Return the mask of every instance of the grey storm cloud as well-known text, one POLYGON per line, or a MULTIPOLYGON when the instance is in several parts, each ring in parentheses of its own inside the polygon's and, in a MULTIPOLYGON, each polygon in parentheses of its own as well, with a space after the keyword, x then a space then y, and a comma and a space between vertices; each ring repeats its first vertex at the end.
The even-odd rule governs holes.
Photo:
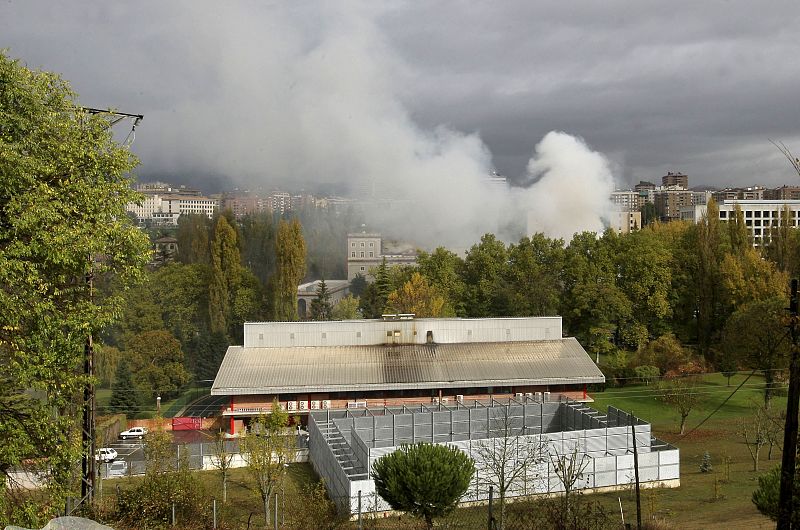
POLYGON ((61 72, 81 96, 81 103, 145 114, 133 148, 142 160, 138 175, 210 187, 337 184, 421 203, 422 210, 403 213, 424 219, 443 205, 423 197, 448 195, 447 222, 438 232, 425 223, 418 231, 456 243, 458 229, 470 235, 518 221, 520 209, 534 209, 533 219, 546 229, 549 208, 571 219, 586 211, 592 217, 550 234, 569 237, 569 230, 595 227, 606 206, 589 197, 678 170, 688 173, 692 185, 798 184, 797 178, 768 139, 780 140, 800 152, 800 69, 794 64, 800 51, 795 31, 800 25, 800 12, 793 1, 775 1, 768 8, 753 2, 714 1, 700 2, 364 2, 274 3, 252 2, 59 2, 14 0, 0 4, 0 45, 30 66, 61 72), (538 182, 532 188, 486 189, 480 177, 495 169, 520 185, 538 182), (588 191, 574 209, 542 194, 562 194, 579 187, 588 191), (571 180, 571 171, 581 171, 583 180, 571 180))

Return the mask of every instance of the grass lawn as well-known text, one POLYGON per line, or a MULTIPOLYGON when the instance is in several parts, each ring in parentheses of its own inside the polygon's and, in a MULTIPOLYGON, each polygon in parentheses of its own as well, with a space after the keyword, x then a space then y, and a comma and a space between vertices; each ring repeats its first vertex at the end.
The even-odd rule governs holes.
MULTIPOLYGON (((208 388, 198 387, 191 387, 186 389, 173 399, 162 401, 161 406, 162 413, 164 417, 172 417, 189 403, 205 395, 208 395, 208 388)), ((107 410, 113 390, 105 388, 96 389, 96 403, 99 410, 107 410)), ((135 417, 154 417, 156 412, 156 402, 141 406, 142 412, 135 417)))
MULTIPOLYGON (((733 376, 729 388, 725 378, 719 375, 709 375, 699 390, 704 394, 701 403, 689 416, 686 427, 687 436, 679 436, 679 416, 672 408, 656 400, 651 387, 640 386, 617 388, 594 394, 594 407, 604 412, 609 404, 628 411, 652 424, 655 436, 678 447, 681 454, 681 488, 643 491, 642 508, 644 518, 652 514, 671 523, 677 528, 774 528, 774 523, 760 514, 750 500, 759 475, 780 463, 780 450, 776 447, 773 451, 771 462, 767 460, 768 445, 762 448, 759 473, 753 472, 753 462, 746 446, 736 431, 738 424, 749 416, 752 402, 763 402, 763 377, 754 376, 717 412, 697 430, 691 430, 719 406, 744 379, 745 375, 733 376), (711 454, 713 469, 712 473, 702 473, 698 470, 705 451, 711 454), (722 459, 726 456, 731 459, 728 474, 722 459)), ((593 496, 609 508, 619 512, 620 497, 627 522, 635 521, 635 498, 632 491, 593 496)), ((772 407, 785 409, 786 398, 778 396, 773 399, 772 407)))

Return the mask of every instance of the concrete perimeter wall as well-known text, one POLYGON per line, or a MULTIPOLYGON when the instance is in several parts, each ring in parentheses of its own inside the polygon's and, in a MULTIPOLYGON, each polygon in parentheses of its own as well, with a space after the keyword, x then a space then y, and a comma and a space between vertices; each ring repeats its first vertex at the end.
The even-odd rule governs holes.
POLYGON ((467 409, 436 410, 384 409, 349 411, 329 411, 312 414, 309 419, 310 459, 315 469, 325 480, 330 496, 344 513, 356 513, 360 490, 363 510, 384 511, 391 509, 375 492, 374 483, 367 475, 375 460, 398 449, 400 445, 424 441, 457 447, 475 459, 477 471, 462 502, 479 502, 488 500, 488 489, 493 480, 491 467, 484 456, 510 443, 520 460, 509 462, 510 467, 527 460, 526 472, 509 488, 508 497, 564 492, 564 485, 555 471, 555 462, 573 454, 584 469, 576 487, 580 489, 612 488, 629 484, 634 480, 633 463, 633 421, 639 461, 640 481, 673 484, 680 478, 678 449, 651 437, 651 426, 643 421, 613 407, 604 415, 579 403, 563 402, 479 406, 467 409))

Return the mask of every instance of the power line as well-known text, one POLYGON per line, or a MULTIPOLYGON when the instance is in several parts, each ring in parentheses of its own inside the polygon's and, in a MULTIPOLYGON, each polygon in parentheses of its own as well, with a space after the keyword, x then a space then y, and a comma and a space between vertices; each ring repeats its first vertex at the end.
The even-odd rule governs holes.
POLYGON ((701 426, 725 405, 733 396, 756 371, 755 368, 735 390, 713 411, 703 419, 700 423, 690 430, 684 434, 679 436, 679 438, 682 438, 693 432, 701 426))

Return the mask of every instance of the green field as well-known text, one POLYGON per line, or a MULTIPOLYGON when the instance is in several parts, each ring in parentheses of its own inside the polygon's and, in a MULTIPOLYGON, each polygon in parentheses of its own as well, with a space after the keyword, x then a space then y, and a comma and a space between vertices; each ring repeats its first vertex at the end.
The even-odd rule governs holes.
MULTIPOLYGON (((175 416, 182 408, 201 397, 208 395, 208 388, 192 386, 193 387, 184 388, 179 395, 172 399, 162 401, 161 408, 163 417, 167 418, 175 416)), ((108 407, 112 393, 111 389, 96 389, 96 402, 99 409, 103 410, 108 407)), ((143 407, 141 412, 132 418, 151 418, 156 416, 156 405, 154 402, 151 409, 149 406, 143 407)))
MULTIPOLYGON (((651 388, 643 386, 617 388, 594 394, 594 407, 603 411, 610 405, 629 411, 652 424, 655 436, 678 447, 681 453, 681 487, 674 489, 659 489, 643 493, 642 507, 645 519, 653 515, 670 523, 676 528, 774 528, 774 523, 757 511, 750 499, 760 474, 780 463, 780 449, 775 447, 771 461, 767 460, 768 445, 761 450, 760 473, 752 472, 753 462, 746 446, 737 432, 737 426, 750 415, 753 402, 763 402, 763 378, 754 376, 697 430, 691 430, 717 408, 747 376, 739 375, 732 378, 730 388, 722 376, 712 375, 707 377, 699 390, 703 393, 702 403, 689 416, 686 429, 687 436, 678 436, 679 417, 673 409, 655 399, 651 388), (714 467, 712 473, 702 473, 698 470, 705 451, 710 453, 714 467), (729 474, 722 460, 725 456, 730 458, 729 474)), ((627 522, 635 521, 635 498, 631 491, 623 493, 596 495, 605 505, 619 513, 619 498, 621 499, 627 522)), ((785 409, 786 397, 774 397, 772 407, 785 409)))

